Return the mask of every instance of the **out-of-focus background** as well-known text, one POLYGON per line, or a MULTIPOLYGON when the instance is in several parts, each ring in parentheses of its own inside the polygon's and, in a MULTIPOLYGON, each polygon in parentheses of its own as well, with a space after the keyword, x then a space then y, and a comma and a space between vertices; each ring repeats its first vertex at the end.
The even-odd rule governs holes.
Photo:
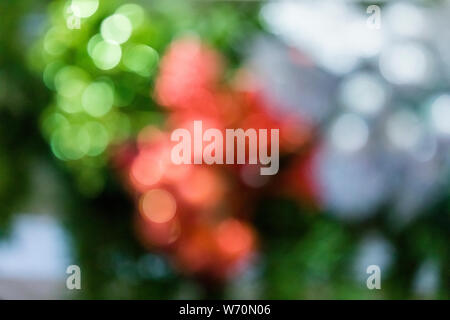
POLYGON ((282 299, 448 299, 450 294, 450 1, 263 1, 163 0, 159 1, 83 0, 1 0, 0 5, 0 299, 94 298, 99 299, 198 299, 203 298, 282 299), (260 176, 258 165, 173 166, 168 156, 170 130, 189 127, 193 120, 202 120, 205 127, 226 128, 280 128, 280 170, 276 176, 260 176), (66 268, 76 264, 81 270, 81 290, 66 289, 66 268), (380 266, 381 289, 369 290, 366 285, 369 265, 380 266))

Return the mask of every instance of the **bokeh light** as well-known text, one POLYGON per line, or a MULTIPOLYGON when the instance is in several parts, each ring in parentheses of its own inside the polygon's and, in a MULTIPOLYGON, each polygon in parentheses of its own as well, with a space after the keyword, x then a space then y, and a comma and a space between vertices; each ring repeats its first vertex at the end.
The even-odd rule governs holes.
POLYGON ((85 123, 84 127, 90 138, 90 144, 88 152, 87 150, 87 155, 92 156, 96 156, 101 154, 105 150, 108 145, 109 141, 109 134, 106 128, 99 122, 93 121, 85 123))
POLYGON ((418 116, 414 112, 406 110, 396 110, 390 117, 387 122, 387 135, 391 143, 397 148, 401 150, 407 151, 411 151, 418 146, 423 135, 424 131, 423 125, 422 125, 418 116))
POLYGON ((125 50, 123 59, 123 63, 127 69, 136 73, 144 77, 147 77, 151 75, 156 67, 158 62, 158 55, 156 51, 152 48, 146 45, 134 45, 130 47, 125 50))
POLYGON ((121 44, 125 42, 130 38, 132 31, 132 25, 129 19, 125 16, 121 14, 115 14, 103 20, 101 27, 101 35, 105 41, 115 44, 121 44))
POLYGON ((89 79, 89 75, 82 69, 75 66, 67 66, 58 71, 55 77, 55 87, 59 95, 67 98, 71 98, 80 95, 86 86, 89 79))
POLYGON ((140 203, 140 211, 143 216, 147 219, 152 222, 159 223, 163 223, 167 222, 172 219, 175 215, 176 211, 176 202, 174 197, 168 192, 162 189, 154 189, 145 193, 142 197, 140 203))
POLYGON ((383 76, 389 81, 394 84, 403 85, 421 85, 431 80, 431 76, 434 68, 431 54, 426 47, 420 44, 412 42, 395 44, 383 51, 380 57, 380 69, 383 76))
POLYGON ((130 173, 130 177, 138 190, 141 190, 153 186, 160 181, 163 175, 164 169, 163 165, 158 157, 150 153, 143 152, 134 161, 130 173))
POLYGON ((100 81, 89 84, 84 91, 82 97, 82 104, 85 111, 89 114, 95 117, 100 117, 104 115, 110 111, 113 105, 114 99, 114 91, 110 84, 100 81))
POLYGON ((444 135, 450 135, 450 94, 444 94, 437 97, 431 105, 430 110, 430 115, 432 124, 436 131, 444 135))
POLYGON ((132 3, 121 5, 116 11, 117 14, 120 14, 128 18, 134 28, 138 27, 143 23, 145 18, 145 14, 144 10, 140 5, 132 3))
POLYGON ((88 133, 85 128, 78 126, 69 126, 65 127, 62 127, 55 131, 52 136, 51 142, 51 146, 54 154, 59 158, 63 160, 77 160, 81 158, 86 155, 89 150, 90 144, 90 137, 88 133))
POLYGON ((331 128, 331 140, 334 146, 339 150, 346 152, 355 152, 359 150, 365 146, 368 140, 369 136, 369 129, 367 123, 360 117, 354 114, 344 114, 337 119, 334 123, 331 128))
POLYGON ((122 50, 120 46, 116 44, 104 41, 100 41, 95 44, 92 50, 92 58, 95 64, 99 69, 106 70, 112 69, 118 65, 121 59, 122 55, 122 50))
POLYGON ((81 18, 86 18, 92 16, 97 10, 99 6, 99 0, 72 0, 71 3, 71 7, 74 15, 81 18))
POLYGON ((344 81, 341 87, 340 98, 342 105, 354 112, 358 112, 362 114, 373 115, 381 111, 387 100, 387 93, 384 84, 375 76, 369 73, 360 73, 352 75, 352 76, 344 81))

